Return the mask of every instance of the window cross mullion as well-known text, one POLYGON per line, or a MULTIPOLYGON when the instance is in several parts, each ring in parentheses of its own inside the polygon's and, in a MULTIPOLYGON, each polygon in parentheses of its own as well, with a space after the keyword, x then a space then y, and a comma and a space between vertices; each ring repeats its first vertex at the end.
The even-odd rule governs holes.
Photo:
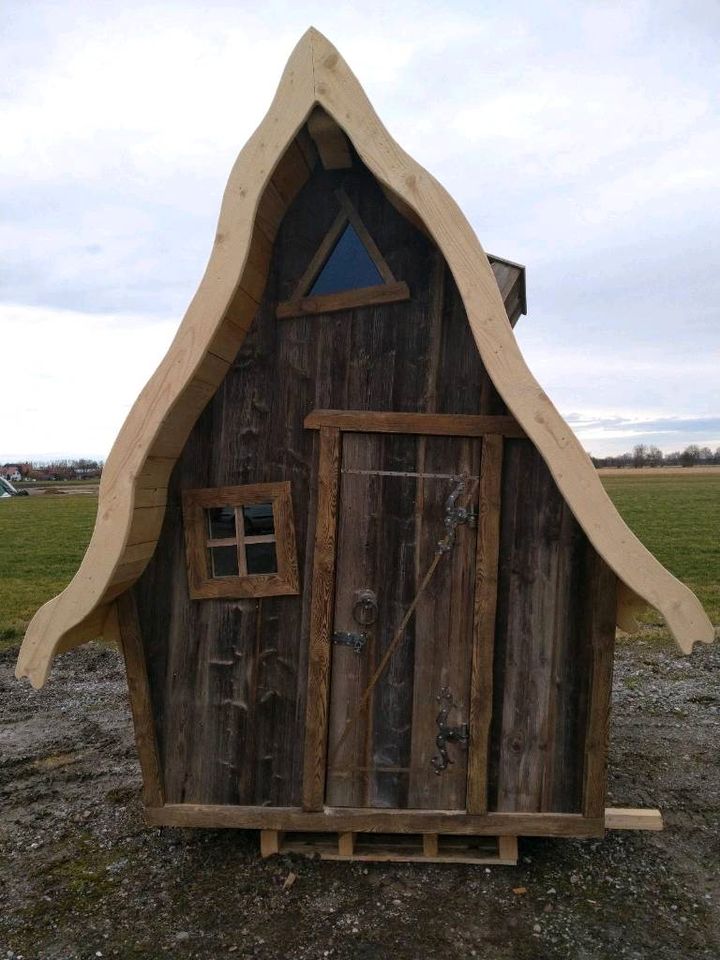
POLYGON ((235 519, 237 543, 237 551, 239 576, 247 576, 247 564, 245 544, 244 521, 243 507, 238 505, 235 509, 235 519))

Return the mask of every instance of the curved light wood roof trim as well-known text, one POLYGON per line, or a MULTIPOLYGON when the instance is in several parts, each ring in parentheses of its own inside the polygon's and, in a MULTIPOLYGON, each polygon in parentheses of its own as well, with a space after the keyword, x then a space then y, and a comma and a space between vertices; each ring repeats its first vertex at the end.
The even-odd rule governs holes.
POLYGON ((526 366, 513 335, 495 278, 483 249, 458 206, 440 184, 401 149, 381 123, 358 82, 335 48, 312 27, 293 50, 269 111, 240 154, 232 170, 222 202, 217 234, 206 271, 169 351, 133 407, 109 456, 101 483, 98 515, 91 543, 76 576, 62 594, 47 603, 33 618, 22 646, 16 672, 39 687, 45 682, 53 656, 100 634, 111 603, 140 576, 155 548, 164 512, 164 492, 172 468, 198 416, 219 385, 247 331, 263 291, 274 233, 286 207, 303 182, 297 157, 283 164, 289 150, 301 151, 294 140, 315 104, 321 105, 346 133, 364 163, 383 185, 423 223, 445 257, 457 283, 483 363, 507 405, 542 454, 560 490, 594 546, 624 584, 624 613, 641 599, 660 611, 683 652, 689 652, 695 642, 711 642, 714 631, 697 598, 653 557, 625 525, 606 494, 591 461, 526 366))

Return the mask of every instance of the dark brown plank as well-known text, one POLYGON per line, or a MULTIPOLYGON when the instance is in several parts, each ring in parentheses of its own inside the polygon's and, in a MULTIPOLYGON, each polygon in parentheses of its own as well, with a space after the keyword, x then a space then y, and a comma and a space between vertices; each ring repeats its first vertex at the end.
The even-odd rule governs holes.
POLYGON ((137 748, 143 779, 143 799, 147 806, 160 806, 164 802, 161 772, 144 650, 135 600, 132 593, 126 592, 115 603, 121 647, 124 658, 137 748))
POLYGON ((584 750, 584 771, 582 809, 586 817, 598 817, 604 814, 606 798, 606 769, 614 655, 617 579, 613 572, 594 551, 589 563, 586 608, 586 619, 590 645, 589 698, 584 750))
POLYGON ((513 417, 426 413, 404 413, 381 411, 343 410, 314 410, 304 420, 307 429, 318 429, 324 426, 337 428, 346 432, 370 432, 479 437, 490 434, 512 437, 525 437, 524 433, 513 417))
POLYGON ((318 478, 318 502, 315 537, 310 628, 307 707, 306 713, 303 785, 303 809, 308 810, 321 809, 324 797, 327 736, 329 678, 335 573, 335 556, 341 440, 339 431, 323 427, 320 434, 320 448, 318 478))
POLYGON ((471 735, 468 753, 467 809, 469 813, 484 814, 488 808, 487 788, 489 739, 493 696, 493 660, 497 597, 503 438, 490 434, 483 439, 480 478, 476 563, 474 635, 469 719, 471 735))
MULTIPOLYGON (((419 602, 415 616, 415 639, 412 732, 412 749, 408 806, 421 809, 464 809, 466 802, 467 770, 467 749, 461 744, 449 743, 447 748, 451 763, 439 774, 435 773, 431 760, 439 755, 436 739, 438 732, 437 718, 441 707, 438 697, 443 689, 449 689, 454 702, 446 720, 451 727, 468 722, 472 647, 472 624, 476 531, 466 525, 459 525, 453 549, 444 554, 419 602)), ((416 521, 417 583, 421 582, 435 555, 437 544, 445 535, 445 509, 448 498, 458 487, 457 477, 464 474, 469 478, 456 504, 465 507, 477 504, 480 443, 475 438, 428 437, 425 443, 425 478, 418 478, 418 497, 423 502, 416 521)))
POLYGON ((450 811, 422 811, 339 808, 328 808, 319 812, 308 812, 298 808, 274 808, 181 804, 147 809, 144 816, 149 824, 183 827, 236 828, 277 830, 340 831, 391 833, 427 833, 479 835, 597 837, 604 836, 605 818, 589 819, 577 814, 488 813, 485 817, 450 811))
POLYGON ((581 812, 583 804, 584 757, 589 691, 590 637, 601 606, 588 600, 589 572, 595 554, 562 498, 540 454, 528 443, 510 439, 505 444, 503 470, 498 601, 495 639, 493 713, 491 725, 490 809, 524 812, 581 812))

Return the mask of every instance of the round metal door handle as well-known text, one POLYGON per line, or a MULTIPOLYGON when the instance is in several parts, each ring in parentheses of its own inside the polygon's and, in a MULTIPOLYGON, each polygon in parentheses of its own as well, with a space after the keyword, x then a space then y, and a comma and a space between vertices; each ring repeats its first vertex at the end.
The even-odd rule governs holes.
POLYGON ((355 621, 362 626, 368 626, 372 625, 377 621, 378 615, 378 607, 376 595, 372 590, 363 590, 357 592, 355 602, 353 606, 352 614, 355 621))

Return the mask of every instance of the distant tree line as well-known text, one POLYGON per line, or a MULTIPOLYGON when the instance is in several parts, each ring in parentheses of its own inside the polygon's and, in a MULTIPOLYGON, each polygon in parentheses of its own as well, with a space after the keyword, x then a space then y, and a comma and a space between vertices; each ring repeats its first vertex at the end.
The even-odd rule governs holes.
POLYGON ((46 462, 31 461, 17 464, 18 470, 22 477, 23 481, 33 481, 95 479, 100 478, 103 467, 103 461, 84 459, 72 460, 58 460, 46 462))
POLYGON ((602 458, 596 457, 591 457, 593 464, 597 467, 625 467, 629 468, 671 466, 691 467, 702 465, 720 465, 720 447, 716 448, 714 452, 708 446, 702 447, 694 444, 688 446, 683 450, 665 454, 656 446, 639 444, 634 447, 632 452, 602 458))

